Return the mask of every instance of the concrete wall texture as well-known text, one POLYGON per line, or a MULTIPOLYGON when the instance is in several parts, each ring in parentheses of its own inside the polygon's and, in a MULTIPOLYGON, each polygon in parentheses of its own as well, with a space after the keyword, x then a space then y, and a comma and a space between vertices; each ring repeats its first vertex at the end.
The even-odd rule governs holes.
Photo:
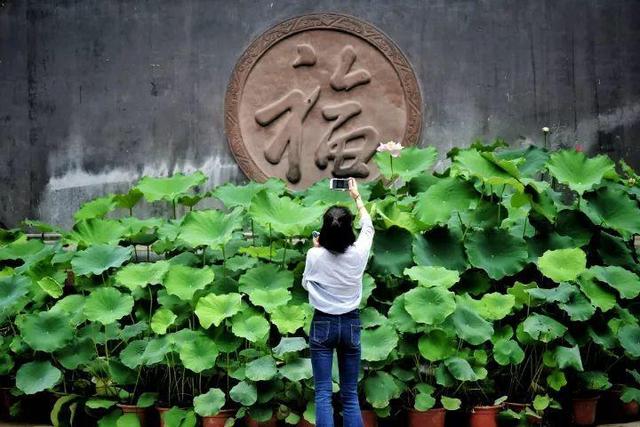
POLYGON ((640 0, 165 0, 0 0, 0 222, 12 227, 25 218, 36 218, 69 228, 74 210, 84 201, 111 192, 125 191, 143 174, 158 176, 200 169, 211 178, 208 185, 245 180, 228 149, 223 126, 223 100, 228 80, 238 57, 249 43, 272 25, 293 16, 311 12, 341 12, 369 21, 391 37, 411 61, 420 82, 424 105, 422 145, 435 145, 442 155, 453 146, 465 146, 477 137, 492 138, 500 136, 515 144, 541 141, 541 127, 550 126, 553 145, 581 145, 589 152, 605 152, 640 169, 640 150, 633 144, 640 138, 640 0))

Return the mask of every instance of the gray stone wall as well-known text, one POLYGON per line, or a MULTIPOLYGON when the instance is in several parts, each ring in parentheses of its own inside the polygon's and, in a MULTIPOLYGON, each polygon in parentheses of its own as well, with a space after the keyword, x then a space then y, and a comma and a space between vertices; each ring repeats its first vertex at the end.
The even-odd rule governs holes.
POLYGON ((244 181, 228 149, 223 128, 223 98, 233 66, 245 47, 270 26, 290 17, 310 12, 341 12, 369 21, 390 36, 410 59, 421 84, 425 114, 421 144, 437 146, 442 156, 450 147, 468 145, 475 137, 492 138, 500 136, 515 144, 541 141, 540 127, 550 126, 552 145, 581 146, 588 152, 605 152, 640 169, 640 152, 634 144, 640 135, 640 2, 636 0, 385 0, 0 0, 0 222, 12 227, 25 218, 35 218, 69 227, 72 214, 83 201, 111 192, 124 191, 143 174, 158 175, 200 169, 210 177, 208 187, 226 181, 244 181))

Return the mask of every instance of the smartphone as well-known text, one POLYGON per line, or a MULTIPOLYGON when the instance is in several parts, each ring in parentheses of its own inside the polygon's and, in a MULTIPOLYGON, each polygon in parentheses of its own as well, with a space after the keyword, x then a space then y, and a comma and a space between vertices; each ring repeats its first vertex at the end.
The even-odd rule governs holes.
POLYGON ((349 178, 332 178, 329 183, 329 185, 330 189, 334 190, 343 191, 347 191, 349 188, 349 178))

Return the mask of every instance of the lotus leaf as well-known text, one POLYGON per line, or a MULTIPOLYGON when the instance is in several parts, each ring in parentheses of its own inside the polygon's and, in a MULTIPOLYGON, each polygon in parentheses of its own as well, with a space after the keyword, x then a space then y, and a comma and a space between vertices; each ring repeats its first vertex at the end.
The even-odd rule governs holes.
POLYGON ((95 290, 86 298, 86 302, 84 306, 84 313, 87 319, 91 321, 95 321, 106 325, 114 322, 129 314, 133 307, 134 301, 131 295, 121 293, 116 288, 100 288, 95 290))
POLYGON ((118 271, 115 276, 115 280, 117 284, 120 284, 133 291, 138 288, 143 288, 150 284, 159 284, 163 283, 163 279, 170 266, 169 262, 163 260, 151 263, 150 262, 136 263, 132 263, 125 266, 118 271))
POLYGON ((398 331, 404 333, 410 332, 411 333, 417 332, 418 325, 405 308, 405 294, 402 294, 395 298, 388 312, 389 319, 398 331))
POLYGON ((284 354, 301 351, 308 347, 307 343, 305 339, 301 337, 282 337, 279 344, 275 347, 273 349, 274 354, 279 357, 283 356, 284 354))
POLYGON ((629 324, 621 327, 618 333, 618 337, 621 345, 628 354, 632 357, 636 358, 640 358, 640 327, 636 324, 629 324))
POLYGON ((0 248, 0 260, 24 260, 34 255, 43 250, 45 246, 42 241, 34 239, 28 239, 25 235, 1 247, 0 248))
POLYGON ((67 241, 75 242, 83 246, 90 246, 103 244, 109 246, 116 245, 124 236, 126 229, 122 224, 115 220, 107 219, 92 218, 92 219, 78 221, 73 227, 72 231, 66 234, 63 238, 67 241))
POLYGON ((567 381, 564 372, 556 369, 552 373, 548 375, 546 379, 547 383, 553 390, 558 391, 567 384, 567 381))
POLYGON ((538 260, 537 265, 542 274, 556 282, 569 281, 575 280, 579 275, 585 271, 586 267, 586 255, 584 251, 578 248, 571 248, 567 249, 547 250, 538 260))
POLYGON ((609 389, 612 385, 606 373, 601 371, 587 371, 579 374, 578 377, 588 390, 597 390, 599 391, 609 389))
POLYGON ((236 314, 241 309, 241 295, 236 293, 230 293, 221 295, 209 294, 199 299, 195 309, 195 312, 203 328, 207 329, 212 325, 219 326, 223 320, 236 314))
POLYGON ((420 149, 416 147, 409 147, 402 150, 400 156, 392 159, 388 153, 376 153, 374 160, 383 176, 387 178, 394 176, 398 176, 405 181, 409 181, 413 178, 423 175, 437 160, 437 150, 433 147, 428 147, 425 149, 420 149))
POLYGON ((441 323, 455 310, 456 306, 453 292, 448 291, 443 288, 435 287, 437 288, 419 288, 413 289, 405 293, 405 309, 416 322, 431 325, 436 325, 441 323))
POLYGON ((636 202, 630 199, 622 190, 606 187, 602 187, 596 191, 585 195, 584 199, 588 202, 581 207, 594 224, 613 229, 621 234, 625 239, 629 239, 633 234, 640 234, 640 211, 636 202))
POLYGON ((527 290, 528 294, 535 298, 542 300, 548 303, 564 303, 568 302, 572 294, 575 293, 575 287, 567 283, 563 282, 554 288, 534 288, 527 290))
POLYGON ((102 244, 92 245, 92 246, 85 250, 77 252, 76 256, 71 260, 71 264, 75 273, 79 275, 99 275, 110 268, 119 267, 124 263, 130 259, 133 254, 133 247, 125 247, 102 244))
POLYGON ((73 337, 73 329, 70 324, 68 316, 60 312, 42 311, 26 316, 22 322, 18 323, 21 335, 24 340, 32 349, 50 353, 64 347, 70 342, 73 337))
POLYGON ((174 406, 169 410, 161 415, 162 424, 166 427, 196 427, 197 423, 197 419, 194 411, 182 409, 174 406))
POLYGON ((296 305, 281 305, 271 311, 271 321, 278 329, 281 334, 289 334, 294 333, 305 325, 306 319, 307 318, 306 313, 302 306, 296 305))
POLYGON ((462 272, 467 269, 467 263, 466 258, 461 240, 454 232, 446 228, 437 227, 420 236, 416 236, 412 244, 413 258, 414 262, 418 265, 441 267, 462 272))
POLYGON ((0 278, 0 320, 6 314, 11 312, 12 310, 18 303, 29 291, 31 285, 31 281, 28 277, 19 275, 14 275, 0 278))
POLYGON ((546 343, 548 343, 555 339, 562 337, 568 329, 565 326, 548 316, 540 314, 532 314, 522 323, 524 332, 525 332, 534 339, 546 343))
POLYGON ((293 275, 291 271, 279 269, 275 264, 263 264, 248 271, 241 276, 239 280, 239 290, 248 295, 252 303, 263 307, 267 312, 271 312, 278 307, 285 304, 291 299, 291 295, 288 290, 293 286, 293 275))
POLYGON ((565 369, 571 367, 578 371, 583 371, 582 359, 581 358, 578 346, 571 347, 557 346, 554 354, 557 365, 559 369, 565 369))
POLYGON ((202 417, 212 416, 218 414, 224 405, 225 403, 225 394, 222 390, 215 388, 211 388, 208 392, 195 397, 193 401, 195 412, 202 417))
POLYGON ((236 185, 232 183, 227 183, 216 188, 212 193, 212 195, 222 201, 227 209, 232 209, 239 206, 245 209, 249 208, 252 198, 260 191, 264 189, 264 186, 256 182, 250 182, 244 185, 236 185))
POLYGON ((628 387, 624 386, 622 390, 622 393, 620 397, 621 401, 625 403, 638 402, 640 402, 640 389, 633 387, 628 387))
POLYGON ((56 358, 65 369, 73 370, 77 369, 81 366, 87 366, 96 358, 96 349, 94 343, 89 339, 83 339, 81 340, 74 340, 71 344, 55 353, 56 358))
POLYGON ((412 233, 415 233, 425 228, 412 212, 412 200, 408 198, 399 200, 396 197, 390 196, 382 200, 376 201, 372 211, 380 218, 387 229, 393 226, 404 229, 412 233))
POLYGON ((600 183, 603 178, 614 173, 614 163, 606 156, 602 155, 592 158, 588 158, 581 152, 570 150, 564 150, 553 153, 550 157, 547 167, 550 172, 560 183, 568 185, 571 189, 577 192, 581 195, 595 186, 600 183))
POLYGON ((371 361, 378 361, 385 360, 396 347, 398 343, 398 337, 394 329, 390 324, 387 324, 374 328, 363 330, 361 332, 362 360, 371 361))
POLYGON ((218 349, 214 340, 201 333, 196 333, 193 338, 184 341, 178 344, 178 349, 179 355, 184 367, 196 373, 199 373, 207 369, 211 369, 215 366, 215 362, 218 355, 218 349))
POLYGON ((628 299, 633 299, 640 295, 640 278, 635 273, 618 266, 593 266, 589 270, 595 278, 602 282, 604 282, 615 289, 620 293, 621 298, 628 299))
POLYGON ((415 397, 415 401, 414 408, 418 411, 427 411, 435 406, 436 401, 434 397, 428 394, 418 393, 415 397))
POLYGON ((374 255, 372 260, 371 267, 375 272, 394 275, 400 278, 405 268, 411 265, 411 253, 410 249, 413 239, 413 235, 405 229, 393 226, 387 230, 381 230, 376 232, 372 251, 374 255))
POLYGON ((421 355, 427 360, 433 362, 447 359, 455 354, 456 350, 456 342, 443 331, 438 329, 434 329, 421 337, 418 342, 418 347, 421 355))
POLYGON ((48 361, 33 361, 25 364, 20 367, 16 374, 16 387, 28 395, 36 393, 53 387, 59 382, 62 377, 61 371, 56 368, 48 361))
POLYGON ((195 292, 204 288, 214 280, 214 273, 212 269, 208 268, 195 268, 177 264, 171 265, 164 279, 164 285, 168 293, 176 296, 183 300, 191 300, 195 292))
POLYGON ((572 321, 585 321, 591 318, 595 312, 595 308, 584 295, 584 294, 574 287, 572 287, 573 291, 568 301, 557 305, 567 313, 572 321))
POLYGON ((471 183, 463 181, 455 177, 441 178, 438 182, 428 188, 425 192, 420 194, 413 212, 417 219, 429 227, 435 225, 447 223, 453 214, 464 211, 471 207, 478 199, 478 194, 471 183))
POLYGON ((379 311, 372 307, 366 307, 360 312, 360 316, 361 322, 363 328, 370 328, 375 326, 379 326, 387 323, 388 319, 383 315, 379 311))
POLYGON ((150 366, 161 362, 170 349, 169 343, 165 337, 149 340, 148 339, 131 341, 120 353, 120 361, 128 368, 133 369, 139 366, 150 366))
POLYGON ((504 366, 512 364, 513 365, 518 365, 524 360, 525 354, 523 350, 515 340, 508 339, 506 340, 500 340, 495 343, 493 354, 494 358, 498 364, 504 366))
POLYGON ((460 409, 462 402, 460 399, 448 397, 446 396, 441 396, 441 403, 443 407, 444 408, 449 411, 452 411, 460 409))
POLYGON ((265 226, 270 226, 272 230, 290 237, 293 236, 305 235, 308 228, 319 220, 324 210, 321 206, 316 205, 308 207, 304 207, 292 200, 286 197, 280 197, 263 190, 256 194, 252 200, 249 210, 250 216, 257 222, 265 226))
POLYGON ((246 365, 245 373, 247 378, 253 381, 266 381, 270 380, 276 376, 277 370, 275 360, 272 356, 268 355, 259 358, 248 363, 246 365))
POLYGON ((54 278, 49 276, 46 276, 37 282, 39 287, 50 296, 57 299, 57 298, 61 297, 63 293, 63 289, 61 284, 54 278))
POLYGON ((377 371, 364 380, 364 389, 367 402, 374 408, 380 409, 389 406, 391 400, 400 396, 401 390, 399 386, 391 375, 382 371, 377 371))
POLYGON ((181 224, 178 238, 182 241, 186 242, 190 247, 207 246, 213 247, 224 246, 231 240, 233 232, 239 229, 242 221, 240 208, 236 208, 232 212, 227 213, 217 210, 205 210, 189 212, 184 218, 181 224))
POLYGON ((481 180, 488 185, 494 185, 499 186, 508 185, 520 193, 524 191, 524 186, 519 180, 519 172, 514 162, 498 159, 494 156, 486 155, 474 149, 470 149, 461 151, 453 158, 452 170, 455 174, 467 177, 475 177, 481 180))
POLYGON ((312 372, 311 359, 305 358, 296 358, 289 361, 278 369, 281 375, 291 381, 300 381, 304 379, 312 378, 313 374, 312 372))
POLYGON ((458 300, 453 313, 447 320, 455 329, 457 336, 467 342, 473 345, 478 345, 490 339, 494 331, 492 324, 481 317, 470 305, 461 298, 458 300))
POLYGON ((458 357, 452 357, 446 360, 445 360, 444 364, 452 376, 459 381, 474 381, 478 379, 474 371, 468 361, 462 358, 458 357))
POLYGON ((145 198, 148 202, 152 202, 161 200, 172 201, 185 194, 191 188, 206 182, 207 178, 202 172, 196 171, 195 173, 187 175, 180 173, 175 174, 170 177, 151 177, 145 176, 138 182, 135 188, 142 192, 145 198))
POLYGON ((92 218, 103 218, 106 214, 115 209, 116 206, 113 193, 103 197, 97 198, 83 204, 74 214, 75 221, 92 218))
POLYGON ((513 295, 494 292, 495 293, 490 293, 484 294, 480 300, 475 302, 474 306, 480 316, 488 320, 501 320, 511 313, 515 305, 515 298, 513 295))
POLYGON ((521 238, 512 235, 507 230, 499 229, 488 229, 484 230, 478 230, 469 234, 465 240, 465 246, 470 263, 474 266, 485 270, 491 278, 498 280, 506 276, 515 274, 522 270, 528 259, 528 254, 525 241, 521 238))
POLYGON ((605 265, 616 265, 630 269, 634 269, 636 265, 629 243, 623 239, 602 231, 597 238, 597 251, 605 265))
POLYGON ((255 385, 246 381, 242 381, 237 384, 229 391, 229 395, 232 400, 246 407, 251 406, 256 403, 257 399, 257 389, 255 385))
POLYGON ((413 280, 418 282, 419 286, 430 287, 442 287, 449 289, 461 279, 458 272, 454 270, 449 270, 445 268, 419 265, 404 269, 404 274, 413 280))
POLYGON ((172 311, 166 308, 160 308, 152 315, 150 326, 153 331, 157 334, 161 335, 166 334, 167 330, 175 321, 177 317, 172 311))

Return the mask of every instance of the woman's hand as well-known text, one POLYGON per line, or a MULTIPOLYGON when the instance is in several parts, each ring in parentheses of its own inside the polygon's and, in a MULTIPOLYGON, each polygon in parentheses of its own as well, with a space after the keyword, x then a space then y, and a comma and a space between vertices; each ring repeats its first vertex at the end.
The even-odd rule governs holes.
POLYGON ((351 177, 348 182, 349 182, 349 192, 351 196, 354 200, 358 199, 360 196, 357 185, 356 179, 351 177))

